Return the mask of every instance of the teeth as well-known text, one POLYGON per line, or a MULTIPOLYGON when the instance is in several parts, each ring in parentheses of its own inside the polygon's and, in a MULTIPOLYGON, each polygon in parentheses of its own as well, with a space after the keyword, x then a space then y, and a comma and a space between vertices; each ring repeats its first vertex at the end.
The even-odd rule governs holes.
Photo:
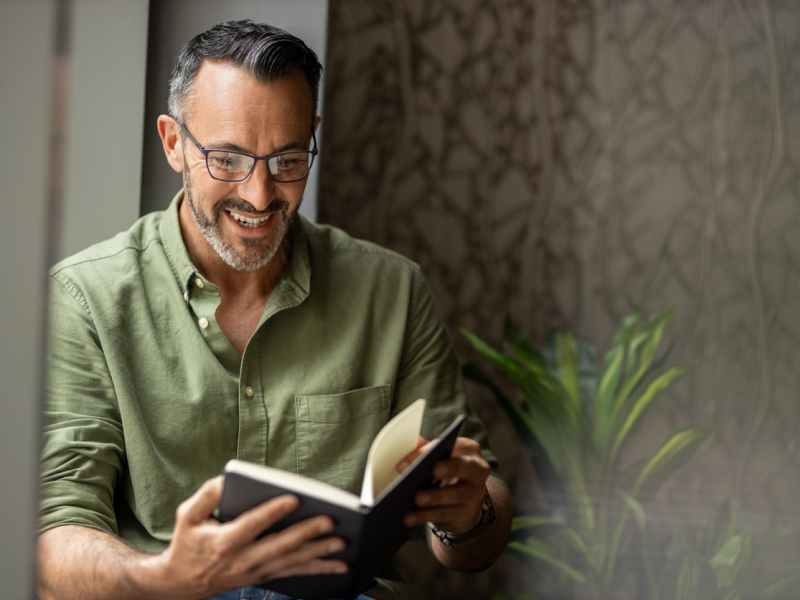
POLYGON ((257 227, 265 223, 272 215, 268 215, 260 218, 254 218, 246 217, 237 213, 232 211, 228 211, 234 219, 244 226, 246 227, 253 228, 257 227))

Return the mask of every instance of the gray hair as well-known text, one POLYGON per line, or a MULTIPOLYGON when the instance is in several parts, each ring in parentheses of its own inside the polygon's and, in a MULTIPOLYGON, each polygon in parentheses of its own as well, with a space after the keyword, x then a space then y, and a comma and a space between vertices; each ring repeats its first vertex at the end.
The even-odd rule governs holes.
POLYGON ((187 99, 191 96, 195 79, 204 61, 209 60, 223 61, 245 70, 257 81, 263 83, 288 74, 295 69, 301 69, 309 83, 312 101, 312 125, 318 109, 319 86, 322 68, 317 56, 303 41, 285 31, 266 24, 258 24, 248 20, 221 23, 195 37, 184 46, 177 59, 172 73, 168 103, 169 115, 185 124, 187 99))

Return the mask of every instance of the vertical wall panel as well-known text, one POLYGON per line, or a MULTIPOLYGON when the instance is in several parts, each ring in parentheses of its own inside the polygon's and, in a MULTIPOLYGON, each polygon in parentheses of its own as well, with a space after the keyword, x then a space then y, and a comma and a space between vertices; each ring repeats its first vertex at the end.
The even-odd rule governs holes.
POLYGON ((148 0, 72 0, 71 55, 71 72, 66 163, 66 191, 63 208, 60 259, 93 244, 104 240, 129 227, 138 216, 141 179, 142 135, 148 16, 148 0))
POLYGON ((0 482, 0 597, 14 599, 33 598, 36 495, 38 464, 38 427, 43 380, 41 351, 44 337, 45 286, 49 143, 51 120, 51 78, 53 63, 55 2, 40 0, 9 0, 0 7, 0 105, 0 179, 3 183, 2 207, 3 217, 0 221, 0 337, 0 482))

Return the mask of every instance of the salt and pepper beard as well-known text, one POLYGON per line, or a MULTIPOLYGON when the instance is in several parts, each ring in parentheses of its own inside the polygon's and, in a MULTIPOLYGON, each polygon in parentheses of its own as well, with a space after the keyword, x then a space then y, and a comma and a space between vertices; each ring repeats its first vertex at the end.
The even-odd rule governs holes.
POLYGON ((277 253, 283 240, 289 231, 299 209, 289 212, 289 203, 285 200, 278 198, 273 199, 264 211, 258 211, 249 203, 239 198, 225 198, 215 204, 213 221, 195 208, 191 193, 190 171, 184 154, 185 198, 192 213, 206 240, 225 263, 237 270, 248 271, 258 270, 268 264, 277 253), (246 248, 240 252, 224 241, 220 231, 219 222, 221 210, 228 210, 262 216, 272 213, 269 238, 257 238, 241 237, 240 240, 246 248), (280 223, 274 221, 281 216, 280 223))

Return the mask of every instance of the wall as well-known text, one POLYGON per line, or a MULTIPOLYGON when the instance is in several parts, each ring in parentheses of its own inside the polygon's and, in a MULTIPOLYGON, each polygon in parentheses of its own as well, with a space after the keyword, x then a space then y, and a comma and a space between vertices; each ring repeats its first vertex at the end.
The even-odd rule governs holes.
MULTIPOLYGON (((151 4, 147 75, 141 214, 165 208, 182 185, 181 177, 173 171, 166 162, 156 126, 158 116, 167 112, 168 83, 175 60, 182 47, 194 36, 220 22, 249 18, 257 22, 265 22, 288 31, 304 40, 315 52, 324 67, 326 63, 328 0, 306 0, 300 3, 289 0, 274 0, 267 2, 256 0, 238 0, 234 2, 221 2, 209 0, 153 0, 151 4)), ((309 219, 316 220, 319 169, 325 161, 322 138, 324 127, 322 122, 316 136, 321 152, 310 174, 300 212, 309 219)), ((322 115, 325 93, 321 90, 319 111, 322 115)))
POLYGON ((61 214, 59 251, 56 258, 61 259, 129 228, 138 217, 141 176, 148 0, 71 0, 69 18, 70 58, 65 172, 66 184, 61 214))
POLYGON ((0 154, 0 177, 4 185, 3 218, 0 222, 0 276, 4 284, 0 290, 0 342, 2 349, 0 365, 0 412, 0 540, 0 578, 3 598, 33 598, 34 571, 33 566, 39 438, 38 433, 42 386, 45 295, 45 272, 47 260, 47 219, 49 214, 51 142, 57 141, 51 134, 51 125, 59 124, 51 111, 51 94, 53 89, 56 3, 42 0, 12 0, 0 6, 0 55, 6 59, 0 62, 0 137, 4 141, 0 154))
MULTIPOLYGON (((605 346, 631 301, 651 314, 676 304, 666 343, 675 342, 671 360, 697 364, 650 419, 625 457, 627 464, 655 448, 670 428, 690 423, 715 427, 713 437, 653 510, 662 523, 669 520, 667 499, 672 498, 698 522, 708 519, 720 501, 732 494, 741 496, 759 535, 799 523, 800 463, 798 459, 800 326, 800 269, 798 135, 800 124, 800 9, 793 1, 675 1, 523 0, 444 2, 343 0, 332 6, 327 87, 327 150, 338 158, 323 169, 320 219, 397 250, 421 264, 444 311, 463 359, 476 359, 456 331, 462 325, 499 346, 506 314, 539 343, 551 327, 565 325, 605 346)), ((529 468, 510 439, 509 425, 490 399, 471 388, 473 402, 484 417, 520 504, 536 504, 529 468)), ((783 559, 798 562, 800 547, 797 539, 784 546, 783 559)), ((419 589, 447 593, 436 582, 440 573, 421 580, 419 589)), ((470 583, 448 582, 468 594, 470 583)))

